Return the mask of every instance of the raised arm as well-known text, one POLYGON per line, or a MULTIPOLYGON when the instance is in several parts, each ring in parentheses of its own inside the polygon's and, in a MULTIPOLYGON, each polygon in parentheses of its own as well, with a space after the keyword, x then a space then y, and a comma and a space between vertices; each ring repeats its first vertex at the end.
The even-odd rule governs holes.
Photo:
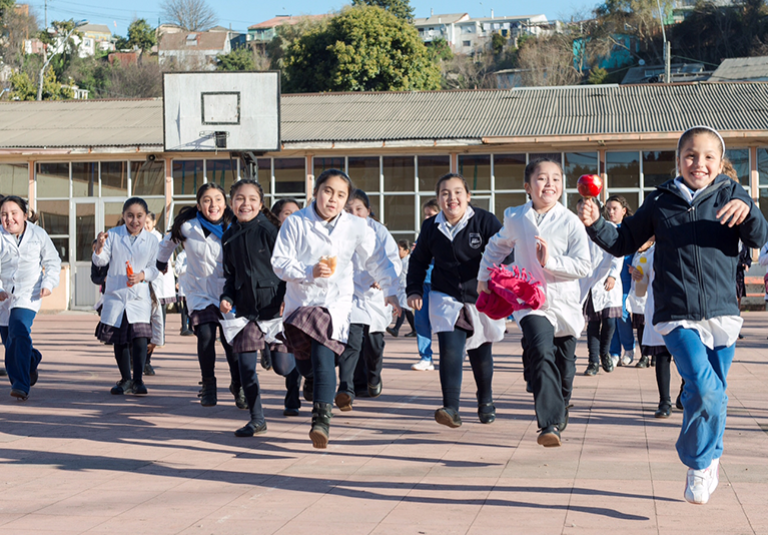
POLYGON ((281 226, 271 258, 271 264, 276 275, 281 279, 287 282, 301 282, 314 280, 313 270, 314 266, 305 264, 298 260, 298 252, 297 245, 300 239, 299 226, 301 223, 300 218, 296 217, 290 218, 289 216, 281 226))
POLYGON ((490 278, 490 269, 494 266, 502 263, 515 247, 520 235, 522 218, 525 217, 522 210, 516 210, 513 208, 509 208, 505 210, 504 219, 504 224, 495 235, 493 235, 486 245, 484 251, 481 261, 477 277, 477 281, 488 281, 490 278))
POLYGON ((163 271, 167 270, 167 264, 178 244, 175 240, 172 239, 170 231, 168 232, 160 243, 157 254, 157 267, 163 271))
POLYGON ((579 209, 579 217, 587 227, 587 234, 601 248, 614 256, 622 257, 635 252, 649 239, 654 235, 652 217, 658 192, 655 192, 648 196, 633 216, 625 218, 619 228, 607 222, 600 215, 595 202, 583 202, 579 209), (589 223, 594 218, 587 218, 585 213, 588 208, 597 215, 593 223, 589 223))

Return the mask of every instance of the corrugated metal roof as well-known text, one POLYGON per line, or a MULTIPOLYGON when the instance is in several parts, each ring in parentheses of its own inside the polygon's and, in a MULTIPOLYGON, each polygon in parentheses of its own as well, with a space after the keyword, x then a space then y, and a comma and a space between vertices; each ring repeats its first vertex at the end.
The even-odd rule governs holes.
MULTIPOLYGON (((720 130, 768 132, 768 83, 704 83, 700 84, 652 84, 632 86, 588 86, 529 89, 464 91, 355 93, 283 95, 281 102, 282 139, 284 143, 475 139, 487 137, 565 136, 572 135, 665 133, 680 132, 695 124, 706 124, 720 130)), ((131 100, 15 102, 0 103, 0 148, 110 147, 163 145, 162 99, 131 100)))
POLYGON ((716 81, 721 82, 725 81, 768 80, 768 56, 762 56, 760 57, 734 58, 725 59, 715 71, 709 81, 716 81))

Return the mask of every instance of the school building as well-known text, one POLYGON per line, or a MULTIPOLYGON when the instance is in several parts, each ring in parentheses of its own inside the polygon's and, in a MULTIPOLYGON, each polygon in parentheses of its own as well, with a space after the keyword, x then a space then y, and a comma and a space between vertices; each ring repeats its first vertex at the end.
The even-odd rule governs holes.
POLYGON ((433 196, 436 179, 450 170, 464 175, 472 187, 472 202, 501 216, 506 207, 524 203, 523 170, 528 161, 544 154, 562 161, 566 184, 563 202, 572 209, 578 200, 575 181, 584 173, 601 173, 606 186, 603 195, 622 193, 635 208, 652 189, 675 174, 675 143, 683 130, 701 123, 721 131, 741 182, 768 216, 768 82, 736 83, 706 83, 585 86, 523 89, 380 93, 338 93, 283 95, 280 103, 282 151, 255 155, 251 163, 225 151, 216 153, 163 152, 163 112, 162 99, 19 102, 0 103, 0 193, 27 197, 61 254, 65 267, 57 297, 46 305, 50 308, 78 308, 92 306, 96 292, 89 279, 91 243, 98 232, 116 225, 123 201, 130 195, 141 195, 158 215, 160 228, 165 228, 181 207, 194 203, 196 189, 205 182, 215 181, 227 189, 249 166, 264 188, 268 203, 289 196, 305 201, 311 193, 314 177, 330 167, 341 168, 372 198, 375 214, 397 238, 413 238, 419 230, 421 205, 433 196))

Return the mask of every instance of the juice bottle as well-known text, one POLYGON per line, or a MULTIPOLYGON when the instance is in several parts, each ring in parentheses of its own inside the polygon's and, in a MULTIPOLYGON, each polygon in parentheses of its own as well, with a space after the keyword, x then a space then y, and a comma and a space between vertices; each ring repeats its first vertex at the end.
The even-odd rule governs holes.
MULTIPOLYGON (((133 275, 134 273, 130 261, 126 261, 126 275, 129 277, 133 275)), ((132 282, 128 281, 127 286, 130 287, 132 286, 132 282)))

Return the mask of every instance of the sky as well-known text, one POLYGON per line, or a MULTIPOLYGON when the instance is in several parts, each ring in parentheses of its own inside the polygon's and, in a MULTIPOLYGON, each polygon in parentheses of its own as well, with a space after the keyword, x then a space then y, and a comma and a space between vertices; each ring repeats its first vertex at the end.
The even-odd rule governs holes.
MULTIPOLYGON (((410 0, 417 17, 427 17, 433 9, 435 14, 467 13, 472 17, 488 17, 493 9, 495 16, 505 16, 545 14, 549 20, 567 19, 576 12, 588 13, 600 0, 540 0, 536 2, 477 0, 410 0)), ((91 24, 107 24, 115 35, 126 36, 128 25, 136 18, 144 18, 153 26, 165 21, 161 19, 160 0, 131 0, 127 2, 109 1, 105 4, 97 0, 47 0, 49 22, 55 20, 88 20, 91 24)), ((245 33, 247 27, 280 15, 322 14, 338 10, 352 2, 345 0, 207 0, 218 16, 218 24, 245 33)), ((17 3, 29 3, 43 26, 45 0, 17 0, 17 3)))

